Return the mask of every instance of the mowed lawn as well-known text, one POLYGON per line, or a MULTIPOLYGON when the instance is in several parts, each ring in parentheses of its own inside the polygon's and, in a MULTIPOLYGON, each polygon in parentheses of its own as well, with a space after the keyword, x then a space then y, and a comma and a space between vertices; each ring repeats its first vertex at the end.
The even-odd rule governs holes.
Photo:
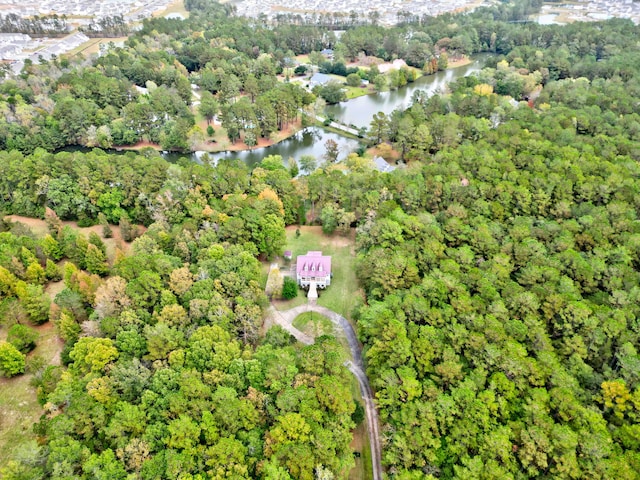
POLYGON ((336 329, 329 319, 317 313, 311 312, 305 312, 297 317, 293 322, 293 326, 304 333, 312 337, 317 337, 323 335, 339 336, 340 334, 336 329))
MULTIPOLYGON (((297 256, 316 250, 322 251, 323 255, 330 255, 332 259, 332 276, 331 285, 324 290, 318 288, 318 305, 326 307, 350 319, 354 308, 363 302, 363 293, 358 286, 355 270, 355 230, 351 231, 348 237, 336 234, 329 236, 322 233, 321 227, 311 226, 300 226, 300 235, 296 236, 296 226, 291 226, 286 229, 287 243, 284 250, 291 250, 293 259, 290 263, 294 264, 297 256)), ((284 310, 306 303, 306 291, 300 288, 298 298, 285 302, 277 302, 277 309, 284 310)), ((280 268, 284 271, 285 267, 280 268)))

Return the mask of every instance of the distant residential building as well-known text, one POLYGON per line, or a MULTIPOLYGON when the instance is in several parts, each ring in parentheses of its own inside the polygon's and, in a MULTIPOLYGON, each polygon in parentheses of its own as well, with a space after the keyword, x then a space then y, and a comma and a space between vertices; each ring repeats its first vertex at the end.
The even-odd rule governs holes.
POLYGON ((332 60, 334 57, 334 51, 331 49, 323 49, 320 53, 326 58, 330 60, 332 60))
POLYGON ((321 251, 310 251, 305 255, 297 256, 296 271, 297 283, 304 288, 308 288, 313 282, 319 288, 323 289, 330 285, 331 281, 331 256, 324 256, 321 251))
POLYGON ((375 168, 379 171, 383 173, 388 173, 396 169, 397 167, 389 164, 385 159, 379 156, 375 156, 373 160, 375 168))
POLYGON ((323 86, 330 82, 332 79, 332 77, 326 74, 320 73, 315 73, 311 78, 309 81, 309 88, 313 89, 314 87, 319 86, 323 86))

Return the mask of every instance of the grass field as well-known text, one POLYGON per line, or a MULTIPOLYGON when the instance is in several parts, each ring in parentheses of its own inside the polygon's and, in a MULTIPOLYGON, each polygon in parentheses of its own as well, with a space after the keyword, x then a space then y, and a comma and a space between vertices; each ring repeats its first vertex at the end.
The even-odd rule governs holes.
POLYGON ((42 410, 36 399, 35 389, 29 385, 31 375, 23 375, 10 379, 0 379, 0 465, 4 465, 8 460, 14 456, 17 450, 22 448, 34 439, 32 427, 42 414, 42 410))
MULTIPOLYGON (((362 302, 363 294, 358 287, 354 263, 355 259, 354 250, 355 231, 352 230, 348 237, 343 237, 336 234, 331 236, 323 235, 321 227, 311 226, 300 226, 300 236, 296 237, 296 226, 287 227, 287 244, 284 250, 291 250, 294 259, 299 255, 315 250, 319 250, 332 257, 332 271, 333 275, 331 285, 324 290, 318 288, 318 305, 326 307, 350 319, 354 308, 362 302)), ((300 290, 297 298, 290 301, 274 303, 278 309, 283 310, 305 303, 306 291, 300 290)))
POLYGON ((335 327, 327 318, 317 313, 311 312, 307 312, 298 316, 293 322, 293 326, 304 333, 311 336, 315 337, 323 335, 329 335, 336 336, 337 334, 335 327))
POLYGON ((357 87, 345 86, 346 94, 348 100, 366 95, 370 94, 375 93, 375 89, 371 87, 357 87))
MULTIPOLYGON (((90 232, 94 232, 104 241, 107 251, 108 261, 113 262, 115 258, 116 249, 122 250, 126 253, 129 249, 131 244, 123 241, 120 232, 120 227, 117 225, 111 225, 113 237, 109 238, 105 238, 102 233, 102 225, 96 225, 89 227, 79 227, 76 221, 63 221, 61 224, 70 226, 78 231, 88 237, 90 232)), ((44 237, 49 231, 45 221, 41 219, 21 216, 17 215, 9 215, 4 217, 14 222, 25 224, 37 237, 44 237)), ((147 229, 142 225, 137 226, 140 235, 147 229)))
POLYGON ((176 1, 168 5, 164 11, 158 12, 153 14, 153 17, 157 17, 166 16, 170 14, 175 13, 182 15, 185 19, 189 17, 190 13, 189 11, 185 9, 183 0, 176 0, 176 1))
MULTIPOLYGON (((32 375, 27 374, 8 379, 0 377, 0 465, 3 465, 20 450, 28 448, 31 443, 35 441, 33 426, 39 419, 42 413, 42 409, 37 401, 35 390, 30 384, 32 375)), ((29 358, 36 356, 43 358, 46 364, 59 364, 59 355, 62 345, 52 324, 48 323, 34 328, 40 335, 37 341, 37 348, 27 356, 29 358)), ((0 333, 0 340, 4 340, 6 336, 6 328, 1 328, 0 333)))
POLYGON ((81 54, 87 57, 90 55, 99 53, 101 44, 107 45, 112 42, 116 45, 127 40, 128 37, 111 37, 107 38, 92 38, 64 55, 71 56, 81 54))

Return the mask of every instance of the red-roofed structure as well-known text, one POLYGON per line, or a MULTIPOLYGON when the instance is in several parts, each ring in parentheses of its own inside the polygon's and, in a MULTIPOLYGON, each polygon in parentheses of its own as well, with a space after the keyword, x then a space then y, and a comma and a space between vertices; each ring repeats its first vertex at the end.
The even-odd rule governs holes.
POLYGON ((297 256, 296 270, 297 282, 301 287, 306 288, 310 286, 311 282, 315 282, 318 288, 325 288, 331 283, 331 257, 322 255, 322 251, 310 251, 305 255, 297 256))

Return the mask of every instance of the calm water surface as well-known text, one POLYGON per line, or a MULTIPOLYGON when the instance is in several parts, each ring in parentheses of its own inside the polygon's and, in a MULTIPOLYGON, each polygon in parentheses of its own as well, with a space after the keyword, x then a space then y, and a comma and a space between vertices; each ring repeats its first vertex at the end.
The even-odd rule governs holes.
POLYGON ((487 53, 474 56, 470 64, 436 73, 436 74, 422 77, 402 88, 392 91, 363 96, 335 105, 327 106, 325 110, 328 115, 346 124, 354 124, 357 128, 369 127, 372 117, 381 111, 388 115, 394 110, 399 108, 404 109, 410 106, 413 94, 418 90, 423 90, 432 95, 444 89, 448 83, 481 70, 489 57, 487 53))
POLYGON ((204 155, 208 154, 211 159, 229 158, 240 159, 252 167, 256 165, 265 157, 271 155, 280 155, 286 161, 292 157, 297 160, 304 155, 312 155, 318 160, 322 159, 326 151, 326 143, 329 139, 337 142, 339 150, 338 158, 342 159, 359 147, 359 142, 325 130, 317 127, 308 127, 289 138, 277 144, 248 151, 232 152, 195 152, 190 155, 174 153, 166 153, 162 156, 169 161, 176 161, 184 156, 197 161, 202 161, 204 155))

